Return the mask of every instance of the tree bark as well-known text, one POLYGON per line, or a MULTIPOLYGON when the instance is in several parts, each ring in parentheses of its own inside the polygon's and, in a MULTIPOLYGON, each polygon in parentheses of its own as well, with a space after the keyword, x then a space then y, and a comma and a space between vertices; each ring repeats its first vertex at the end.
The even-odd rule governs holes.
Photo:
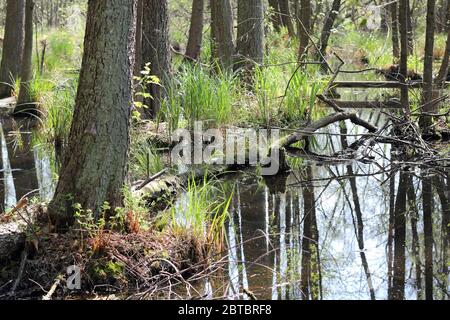
POLYGON ((163 87, 169 78, 170 74, 170 68, 171 54, 169 36, 168 5, 168 0, 144 0, 143 25, 143 64, 150 63, 151 74, 157 76, 160 80, 162 86, 152 84, 148 86, 147 91, 153 97, 145 99, 144 104, 149 108, 145 111, 149 117, 155 118, 158 114, 161 107, 161 101, 165 98, 166 94, 163 87))
POLYGON ((282 25, 287 28, 289 36, 291 37, 295 37, 295 31, 293 22, 291 16, 291 12, 289 2, 289 0, 278 0, 282 25))
POLYGON ((302 61, 307 53, 306 51, 309 43, 309 38, 308 34, 311 29, 311 13, 312 13, 310 0, 301 0, 300 5, 301 5, 300 10, 300 28, 299 33, 300 41, 299 52, 298 57, 299 61, 302 61))
POLYGON ((143 12, 144 0, 137 0, 136 26, 136 33, 135 56, 135 67, 134 72, 135 76, 140 76, 140 72, 142 71, 142 57, 143 59, 142 50, 143 27, 143 12))
POLYGON ((445 82, 448 76, 449 68, 450 45, 450 5, 447 5, 447 10, 446 15, 447 19, 446 23, 447 33, 447 38, 445 51, 438 75, 436 78, 435 82, 438 87, 442 87, 443 82, 445 82))
POLYGON ((79 203, 84 210, 92 210, 97 217, 105 201, 113 208, 123 205, 122 189, 124 185, 128 167, 129 130, 132 101, 132 79, 134 63, 137 0, 89 0, 88 6, 84 52, 68 148, 65 154, 59 180, 54 197, 49 206, 49 214, 54 224, 61 230, 73 224, 73 204, 79 203))
MULTIPOLYGON (((426 113, 433 113, 435 109, 433 102, 433 65, 434 57, 433 59, 435 24, 435 0, 428 0, 427 3, 426 29, 425 42, 424 73, 423 80, 422 106, 422 111, 426 113)), ((419 125, 423 132, 428 132, 433 123, 432 117, 428 115, 422 115, 420 118, 419 125)))
POLYGON ((223 69, 230 69, 233 65, 235 47, 233 40, 233 12, 230 0, 211 0, 211 4, 212 24, 211 28, 213 32, 213 56, 218 62, 223 69))
POLYGON ((204 0, 193 0, 190 26, 189 35, 185 56, 190 60, 194 60, 194 61, 198 59, 200 54, 203 34, 204 10, 204 0))
POLYGON ((30 85, 32 78, 32 65, 33 43, 33 19, 34 5, 35 5, 33 0, 26 0, 25 19, 25 39, 23 56, 21 68, 21 82, 19 95, 16 108, 14 113, 32 112, 35 106, 31 104, 33 100, 33 98, 31 94, 30 85))
MULTIPOLYGON (((406 84, 406 77, 408 73, 408 39, 407 35, 408 25, 407 19, 408 15, 408 0, 400 0, 399 5, 399 14, 400 48, 400 66, 399 70, 401 79, 404 84, 406 84)), ((405 85, 401 87, 401 101, 402 107, 406 115, 409 116, 410 114, 409 98, 409 94, 408 87, 405 85)))
POLYGON ((237 50, 238 55, 235 67, 235 70, 242 69, 246 72, 251 72, 255 65, 263 64, 264 52, 264 15, 263 0, 238 0, 238 15, 237 50))
POLYGON ((407 0, 407 30, 408 50, 408 55, 412 55, 414 52, 414 33, 412 19, 413 21, 413 15, 414 11, 410 4, 410 0, 407 0))
POLYGON ((5 31, 4 35, 2 53, 2 57, 0 69, 0 98, 11 97, 13 89, 13 84, 16 78, 20 76, 24 42, 25 3, 25 0, 7 0, 5 31))
POLYGON ((320 53, 318 57, 317 56, 318 60, 322 61, 321 68, 322 72, 325 73, 328 71, 328 66, 324 60, 323 62, 325 56, 332 28, 333 28, 335 21, 340 9, 341 4, 341 0, 333 0, 332 7, 328 13, 321 33, 319 50, 320 48, 320 53))
POLYGON ((392 39, 393 56, 394 60, 394 64, 398 63, 398 61, 400 58, 399 36, 399 30, 398 3, 397 2, 393 2, 389 5, 391 17, 392 39))

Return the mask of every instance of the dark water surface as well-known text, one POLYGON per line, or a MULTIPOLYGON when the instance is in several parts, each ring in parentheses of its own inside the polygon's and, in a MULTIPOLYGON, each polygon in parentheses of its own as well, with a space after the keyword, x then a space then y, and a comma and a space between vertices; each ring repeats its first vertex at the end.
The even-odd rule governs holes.
MULTIPOLYGON (((396 165, 389 145, 378 145, 373 163, 352 162, 323 164, 302 159, 294 159, 296 169, 288 176, 264 179, 248 173, 234 175, 226 181, 234 186, 235 192, 231 203, 230 218, 226 224, 227 262, 221 270, 196 283, 195 290, 206 298, 247 298, 244 288, 259 299, 421 299, 433 297, 437 299, 449 299, 449 226, 450 174, 445 169, 396 165)), ((0 195, 2 209, 13 206, 21 197, 31 192, 45 200, 51 199, 54 178, 50 157, 39 147, 31 147, 33 123, 28 121, 2 120, 0 129, 2 169, 3 176, 0 195)), ((316 140, 316 152, 325 153, 340 150, 343 142, 339 136, 317 135, 316 140)), ((381 126, 384 120, 381 114, 364 110, 362 117, 381 126)), ((356 134, 361 132, 347 124, 350 134, 356 134)), ((327 132, 338 133, 339 127, 330 127, 327 132)), ((355 137, 349 137, 347 143, 354 141, 355 137)))

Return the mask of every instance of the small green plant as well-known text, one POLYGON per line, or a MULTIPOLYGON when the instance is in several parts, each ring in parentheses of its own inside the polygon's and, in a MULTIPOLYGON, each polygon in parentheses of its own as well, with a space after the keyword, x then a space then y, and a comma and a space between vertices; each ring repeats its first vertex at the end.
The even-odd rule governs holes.
POLYGON ((144 70, 140 71, 140 76, 135 76, 134 79, 135 80, 134 91, 135 98, 134 105, 136 109, 133 112, 133 118, 137 120, 141 119, 141 110, 150 108, 144 104, 145 99, 154 99, 148 91, 148 87, 151 85, 156 85, 160 86, 160 80, 157 76, 151 75, 150 62, 144 65, 144 70))
POLYGON ((163 160, 158 151, 156 147, 144 137, 143 139, 136 137, 132 143, 130 153, 130 170, 133 176, 138 179, 147 178, 154 174, 159 172, 164 169, 164 165, 163 160))
POLYGON ((84 235, 86 234, 88 238, 92 241, 91 245, 91 249, 93 253, 97 253, 102 251, 106 246, 109 240, 107 235, 106 224, 106 215, 111 209, 109 203, 105 202, 101 208, 100 213, 98 218, 94 217, 92 210, 84 210, 81 205, 82 204, 76 203, 73 206, 75 219, 79 227, 80 235, 81 239, 83 244, 84 235))
POLYGON ((170 209, 171 217, 171 226, 175 233, 182 233, 189 232, 197 242, 204 245, 211 251, 215 250, 219 250, 223 247, 224 226, 228 213, 228 209, 231 202, 233 191, 228 196, 225 189, 213 182, 208 181, 206 174, 202 181, 198 183, 194 178, 189 179, 186 192, 177 204, 170 209))

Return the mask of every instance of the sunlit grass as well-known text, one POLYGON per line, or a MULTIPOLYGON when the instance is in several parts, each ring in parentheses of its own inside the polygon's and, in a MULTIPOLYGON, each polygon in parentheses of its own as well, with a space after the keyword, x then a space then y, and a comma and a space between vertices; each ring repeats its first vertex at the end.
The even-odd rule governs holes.
POLYGON ((163 160, 156 147, 153 146, 145 137, 140 139, 134 135, 131 146, 130 155, 130 169, 132 176, 139 179, 146 178, 159 172, 164 169, 164 164, 163 160))
POLYGON ((186 232, 194 236, 198 243, 206 246, 211 249, 219 250, 223 247, 224 225, 228 215, 228 211, 231 201, 233 192, 226 191, 224 186, 212 181, 208 181, 205 174, 204 180, 196 183, 195 179, 190 179, 185 193, 177 203, 170 209, 171 221, 170 226, 174 232, 182 234, 186 232))

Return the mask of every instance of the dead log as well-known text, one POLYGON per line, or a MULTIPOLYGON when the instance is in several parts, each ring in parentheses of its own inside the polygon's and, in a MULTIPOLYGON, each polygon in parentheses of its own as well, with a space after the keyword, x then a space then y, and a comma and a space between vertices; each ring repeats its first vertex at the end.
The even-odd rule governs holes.
POLYGON ((25 234, 26 224, 23 222, 9 222, 11 223, 0 224, 0 261, 10 258, 14 254, 23 248, 26 238, 25 234))
POLYGON ((356 125, 366 128, 369 132, 373 133, 377 132, 377 128, 366 121, 358 117, 357 113, 345 112, 337 112, 339 113, 332 114, 312 123, 303 129, 298 131, 283 139, 278 143, 278 146, 283 147, 288 147, 295 143, 303 140, 309 137, 313 134, 318 130, 327 126, 333 123, 342 121, 349 120, 356 125))

